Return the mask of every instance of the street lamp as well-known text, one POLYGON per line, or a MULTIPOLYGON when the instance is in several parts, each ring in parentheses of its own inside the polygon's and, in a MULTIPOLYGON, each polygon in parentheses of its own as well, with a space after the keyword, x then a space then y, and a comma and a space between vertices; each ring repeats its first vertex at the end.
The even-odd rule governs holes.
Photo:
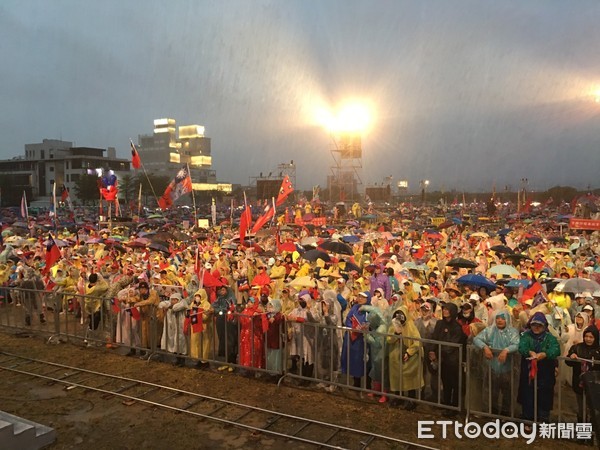
POLYGON ((422 202, 423 206, 425 204, 426 196, 426 188, 429 186, 430 182, 430 181, 425 179, 420 181, 421 191, 422 202))

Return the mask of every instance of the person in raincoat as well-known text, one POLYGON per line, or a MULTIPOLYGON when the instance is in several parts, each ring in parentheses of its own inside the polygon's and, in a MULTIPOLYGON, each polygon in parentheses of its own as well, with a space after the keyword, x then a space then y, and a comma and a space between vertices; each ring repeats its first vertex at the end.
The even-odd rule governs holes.
POLYGON ((560 354, 560 347, 556 338, 549 332, 547 319, 543 313, 538 311, 532 315, 528 322, 526 331, 520 336, 519 351, 522 357, 518 396, 518 401, 522 406, 522 418, 530 421, 534 420, 536 405, 537 407, 537 422, 548 422, 553 403, 555 380, 556 359, 560 354), (534 404, 537 385, 537 405, 534 404))
POLYGON ((282 302, 278 299, 270 299, 266 307, 267 313, 268 327, 266 335, 267 346, 266 353, 266 366, 267 370, 276 374, 281 374, 283 370, 283 339, 285 335, 285 319, 281 312, 282 308, 282 302))
POLYGON ((291 372, 298 371, 298 364, 301 364, 301 375, 307 377, 312 377, 314 372, 315 352, 315 341, 319 328, 317 325, 320 321, 320 299, 317 303, 307 291, 302 291, 298 298, 298 306, 289 314, 288 319, 292 324, 292 337, 290 343, 290 355, 292 359, 292 363, 291 372))
MULTIPOLYGON (((372 390, 382 393, 377 401, 380 403, 386 403, 388 398, 385 394, 389 391, 389 374, 385 342, 388 330, 388 326, 384 317, 384 312, 378 307, 372 304, 360 306, 360 311, 366 313, 370 332, 365 335, 366 343, 367 341, 370 368, 368 375, 371 382, 372 390)), ((373 397, 376 395, 369 392, 368 397, 373 397)))
POLYGON ((484 381, 483 400, 487 411, 505 416, 511 416, 511 379, 513 368, 513 356, 518 351, 519 341, 519 333, 510 323, 511 319, 509 311, 504 309, 496 311, 488 326, 475 337, 473 342, 476 348, 482 350, 488 366, 488 371, 485 371, 483 377, 484 381), (489 381, 491 379, 491 388, 489 381))
POLYGON ((103 297, 109 289, 108 283, 104 280, 102 276, 96 273, 91 273, 88 278, 88 282, 85 288, 84 309, 89 319, 88 328, 86 332, 86 337, 91 332, 97 330, 100 324, 101 318, 101 311, 103 304, 103 297))
MULTIPOLYGON (((600 353, 599 332, 597 328, 593 325, 586 328, 583 332, 583 341, 572 345, 568 350, 568 354, 569 360, 566 360, 566 364, 572 368, 572 377, 571 384, 577 400, 577 422, 580 423, 587 421, 584 415, 584 393, 582 375, 589 371, 596 371, 600 370, 600 364, 594 364, 590 361, 600 361, 600 353)), ((588 399, 588 408, 590 403, 588 399)))
MULTIPOLYGON (((321 303, 321 326, 317 330, 317 350, 318 354, 317 359, 317 378, 324 380, 337 381, 337 377, 339 369, 340 348, 341 342, 342 310, 341 306, 337 299, 337 294, 332 288, 324 291, 321 303)), ((320 382, 317 386, 331 392, 335 391, 336 385, 320 382)))
POLYGON ((246 305, 239 316, 239 361, 240 365, 250 368, 265 368, 265 356, 264 335, 268 328, 266 313, 263 309, 258 298, 250 296, 246 305))
MULTIPOLYGON (((392 322, 387 331, 388 356, 389 360, 389 382, 391 392, 397 395, 403 393, 411 398, 417 398, 417 390, 424 388, 424 381, 422 361, 423 352, 420 333, 411 318, 406 306, 399 306, 392 314, 392 322)), ((405 403, 405 410, 413 410, 417 407, 415 401, 409 401, 405 403)))
MULTIPOLYGON (((561 338, 563 344, 561 354, 563 356, 568 356, 571 348, 577 344, 583 342, 583 334, 590 323, 589 315, 584 312, 576 313, 574 323, 567 325, 564 329, 561 338)), ((560 379, 566 381, 569 385, 571 382, 572 370, 570 366, 564 364, 564 361, 560 361, 560 379)))
POLYGON ((187 352, 186 338, 184 332, 185 311, 187 306, 185 301, 180 293, 172 293, 168 300, 163 300, 158 304, 158 308, 162 310, 164 315, 163 330, 161 341, 161 349, 177 355, 177 365, 183 366, 186 360, 179 355, 185 355, 187 352))
POLYGON ((192 301, 187 305, 186 318, 190 324, 190 350, 189 355, 193 358, 199 360, 196 367, 203 368, 209 368, 209 360, 214 359, 213 350, 214 329, 213 320, 213 309, 208 299, 208 295, 205 289, 200 288, 196 291, 192 301), (194 323, 202 325, 193 326, 194 323))
POLYGON ((366 312, 359 309, 366 304, 370 304, 370 292, 360 292, 356 298, 355 303, 349 311, 346 317, 344 325, 353 331, 345 331, 343 339, 341 357, 341 372, 352 377, 354 387, 361 388, 361 378, 365 376, 365 368, 369 371, 369 365, 366 359, 366 345, 364 337, 364 333, 368 331, 369 325, 366 312))
POLYGON ((141 325, 140 331, 141 345, 144 348, 150 348, 152 333, 157 332, 153 328, 156 323, 155 316, 155 310, 160 301, 157 291, 153 289, 150 289, 148 282, 144 281, 140 281, 138 285, 138 293, 134 296, 133 303, 133 307, 139 308, 141 319, 140 321, 141 325))

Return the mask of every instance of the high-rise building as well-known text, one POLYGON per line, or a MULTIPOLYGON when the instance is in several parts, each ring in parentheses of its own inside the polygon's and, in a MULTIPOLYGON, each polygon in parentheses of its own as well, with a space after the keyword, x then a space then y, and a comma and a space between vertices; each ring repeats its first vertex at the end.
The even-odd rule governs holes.
POLYGON ((137 138, 139 143, 138 151, 145 168, 148 172, 158 175, 172 176, 185 164, 189 165, 194 191, 205 191, 218 190, 228 193, 232 192, 232 185, 228 183, 218 183, 216 175, 216 171, 212 168, 211 139, 205 136, 205 130, 203 126, 197 125, 186 125, 177 127, 175 119, 163 118, 154 120, 154 129, 152 135, 141 135, 137 138))

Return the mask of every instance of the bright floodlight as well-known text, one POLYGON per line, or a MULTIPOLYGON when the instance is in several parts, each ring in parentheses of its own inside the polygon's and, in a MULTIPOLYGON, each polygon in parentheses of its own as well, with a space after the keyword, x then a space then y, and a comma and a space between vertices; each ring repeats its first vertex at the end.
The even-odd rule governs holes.
POLYGON ((317 121, 333 133, 355 133, 359 134, 365 132, 368 128, 371 122, 371 114, 369 109, 365 104, 354 102, 346 104, 338 110, 336 114, 332 112, 322 109, 316 112, 316 117, 317 121))

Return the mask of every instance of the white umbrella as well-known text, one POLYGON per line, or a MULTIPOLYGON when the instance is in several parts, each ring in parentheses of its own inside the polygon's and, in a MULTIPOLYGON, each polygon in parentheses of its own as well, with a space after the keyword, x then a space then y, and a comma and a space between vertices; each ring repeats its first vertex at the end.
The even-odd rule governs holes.
POLYGON ((578 293, 586 291, 590 291, 591 292, 600 289, 600 284, 592 280, 583 278, 572 278, 560 282, 554 289, 555 291, 560 292, 578 293))

